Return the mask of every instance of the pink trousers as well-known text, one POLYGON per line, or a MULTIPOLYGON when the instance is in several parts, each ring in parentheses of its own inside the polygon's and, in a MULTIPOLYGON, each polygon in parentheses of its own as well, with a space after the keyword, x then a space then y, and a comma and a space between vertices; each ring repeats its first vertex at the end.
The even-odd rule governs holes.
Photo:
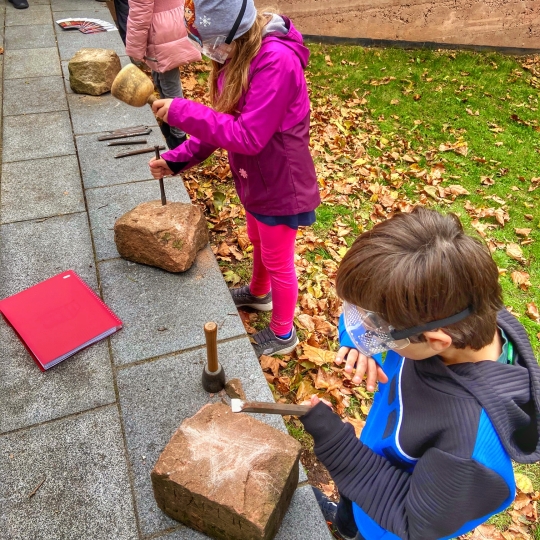
POLYGON ((298 282, 294 264, 295 242, 297 231, 285 225, 270 226, 257 221, 250 213, 246 211, 247 230, 248 236, 253 246, 253 272, 250 286, 250 290, 253 295, 263 295, 272 290, 273 309, 270 323, 270 327, 278 336, 287 334, 292 330, 295 309, 298 296, 298 282))

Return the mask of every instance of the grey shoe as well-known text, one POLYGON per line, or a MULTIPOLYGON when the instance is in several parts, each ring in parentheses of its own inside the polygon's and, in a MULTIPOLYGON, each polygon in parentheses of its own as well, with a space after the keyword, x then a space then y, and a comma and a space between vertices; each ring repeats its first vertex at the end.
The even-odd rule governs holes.
POLYGON ((282 339, 276 336, 274 332, 269 327, 251 336, 251 341, 258 358, 262 355, 272 356, 273 355, 279 354, 283 355, 292 352, 299 343, 295 329, 293 327, 291 335, 288 339, 282 339))
POLYGON ((244 287, 229 289, 236 307, 249 307, 261 311, 269 311, 273 309, 272 298, 272 294, 271 292, 260 298, 251 294, 249 285, 242 286, 244 287))

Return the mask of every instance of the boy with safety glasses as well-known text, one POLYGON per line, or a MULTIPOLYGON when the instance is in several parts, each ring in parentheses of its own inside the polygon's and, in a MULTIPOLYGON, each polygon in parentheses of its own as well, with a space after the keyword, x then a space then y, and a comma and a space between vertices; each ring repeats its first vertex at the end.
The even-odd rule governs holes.
POLYGON ((531 463, 540 460, 540 370, 523 326, 503 307, 497 267, 483 243, 465 234, 457 217, 417 207, 411 214, 399 214, 359 236, 342 261, 337 276, 337 290, 345 305, 340 327, 341 346, 338 363, 346 358, 346 371, 355 372, 353 380, 359 382, 367 372, 368 387, 380 384, 359 441, 353 430, 316 397, 312 398, 313 409, 301 418, 307 431, 313 435, 316 455, 328 469, 340 493, 340 505, 335 505, 316 489, 319 505, 339 537, 346 539, 394 539, 427 540, 458 537, 509 506, 516 495, 512 461, 531 463), (382 365, 380 353, 387 351, 382 365))

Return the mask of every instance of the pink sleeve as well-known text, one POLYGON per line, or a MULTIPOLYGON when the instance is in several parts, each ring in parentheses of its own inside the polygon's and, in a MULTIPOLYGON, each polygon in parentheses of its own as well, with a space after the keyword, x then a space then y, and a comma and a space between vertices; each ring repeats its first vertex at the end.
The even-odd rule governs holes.
POLYGON ((263 149, 282 123, 290 105, 291 97, 298 91, 295 74, 297 59, 284 52, 272 50, 265 53, 258 61, 255 69, 251 76, 249 88, 245 96, 242 112, 237 116, 217 112, 207 106, 185 99, 175 98, 168 111, 168 123, 179 128, 207 143, 234 152, 247 155, 256 155, 263 149))
POLYGON ((143 59, 146 54, 149 30, 153 19, 154 4, 154 0, 129 0, 129 12, 127 24, 126 43, 126 53, 130 56, 136 59, 143 59))
POLYGON ((217 148, 216 146, 203 142, 195 137, 190 137, 186 142, 174 149, 166 152, 160 156, 167 161, 175 162, 186 163, 182 170, 188 169, 202 162, 210 156, 217 148))

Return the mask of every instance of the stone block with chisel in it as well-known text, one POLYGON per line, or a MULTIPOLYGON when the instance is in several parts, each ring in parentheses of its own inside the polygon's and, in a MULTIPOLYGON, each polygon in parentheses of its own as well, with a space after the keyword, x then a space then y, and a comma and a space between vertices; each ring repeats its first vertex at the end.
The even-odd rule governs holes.
POLYGON ((203 212, 199 207, 189 203, 173 202, 168 202, 164 206, 160 200, 142 203, 119 218, 114 225, 115 242, 119 253, 124 259, 161 268, 170 272, 182 272, 188 270, 192 265, 199 250, 203 249, 208 244, 208 231, 206 222, 203 212))

